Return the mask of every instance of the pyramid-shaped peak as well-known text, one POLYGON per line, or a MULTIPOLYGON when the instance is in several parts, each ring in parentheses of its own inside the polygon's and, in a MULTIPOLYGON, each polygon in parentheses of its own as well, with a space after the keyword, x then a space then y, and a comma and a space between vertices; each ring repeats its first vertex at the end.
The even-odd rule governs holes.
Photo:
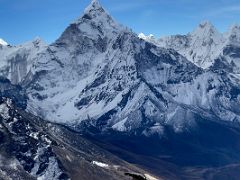
POLYGON ((96 7, 97 6, 101 6, 98 0, 92 0, 91 3, 91 5, 96 7))
POLYGON ((239 24, 235 24, 231 26, 229 30, 225 35, 227 38, 230 44, 235 43, 237 44, 235 45, 238 45, 240 41, 240 26, 239 24))
POLYGON ((201 32, 207 34, 214 34, 218 33, 217 29, 215 28, 213 24, 209 21, 204 21, 202 22, 201 22, 195 30, 195 33, 199 33, 201 32))
POLYGON ((70 25, 64 32, 61 36, 57 41, 59 44, 59 41, 66 43, 66 41, 71 42, 68 40, 72 38, 72 36, 78 36, 76 37, 84 35, 85 37, 87 36, 92 39, 97 39, 100 37, 110 37, 117 33, 124 31, 126 28, 116 22, 105 10, 100 4, 98 0, 93 0, 87 8, 85 9, 83 14, 72 23, 70 25), (77 33, 72 33, 76 31, 77 29, 77 33))
POLYGON ((108 20, 113 21, 111 17, 105 10, 101 5, 98 0, 92 0, 90 4, 84 11, 83 15, 74 22, 77 23, 77 24, 81 22, 83 21, 81 20, 87 20, 85 19, 90 20, 101 21, 108 20))
POLYGON ((104 11, 104 10, 102 6, 101 5, 98 0, 92 0, 89 6, 85 9, 84 13, 87 14, 97 11, 105 12, 104 11))
POLYGON ((218 31, 211 22, 207 21, 202 21, 204 22, 201 22, 198 26, 191 34, 193 36, 202 36, 204 37, 213 36, 217 35, 215 36, 220 36, 220 33, 218 31))

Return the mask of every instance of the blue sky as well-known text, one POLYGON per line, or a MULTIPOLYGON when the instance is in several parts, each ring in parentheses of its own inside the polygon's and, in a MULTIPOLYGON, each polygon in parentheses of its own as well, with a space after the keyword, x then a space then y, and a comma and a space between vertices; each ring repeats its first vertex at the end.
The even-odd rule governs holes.
MULTIPOLYGON (((231 24, 240 23, 240 0, 100 0, 100 2, 111 15, 119 22, 131 28, 137 33, 142 32, 146 34, 153 33, 156 37, 173 34, 184 34, 194 29, 201 21, 208 20, 212 22, 220 31, 226 31, 231 24)), ((63 32, 67 25, 81 15, 84 9, 90 2, 90 0, 0 0, 0 37, 2 38, 11 44, 18 44, 35 38, 36 37, 40 37, 49 43, 53 42, 63 32)))

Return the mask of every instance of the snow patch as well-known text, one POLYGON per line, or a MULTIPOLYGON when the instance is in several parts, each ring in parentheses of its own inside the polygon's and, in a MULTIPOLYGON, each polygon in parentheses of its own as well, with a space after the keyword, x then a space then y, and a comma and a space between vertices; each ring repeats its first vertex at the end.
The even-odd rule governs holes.
POLYGON ((4 40, 0 38, 0 45, 7 46, 8 44, 8 43, 4 41, 4 40))
POLYGON ((96 161, 92 161, 92 164, 96 165, 103 168, 109 168, 109 165, 108 164, 96 161))
POLYGON ((0 106, 0 114, 2 117, 3 118, 6 120, 10 118, 9 113, 9 107, 4 103, 3 102, 0 106))
POLYGON ((145 176, 147 180, 160 180, 148 174, 144 174, 144 176, 145 176))
POLYGON ((126 118, 121 121, 113 125, 112 128, 115 130, 122 132, 126 131, 127 129, 125 125, 125 123, 126 123, 128 118, 126 118))

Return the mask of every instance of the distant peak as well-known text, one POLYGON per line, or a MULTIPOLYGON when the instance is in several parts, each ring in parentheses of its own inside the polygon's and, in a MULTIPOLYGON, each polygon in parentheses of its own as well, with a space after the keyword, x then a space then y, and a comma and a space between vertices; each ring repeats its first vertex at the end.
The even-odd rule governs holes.
POLYGON ((143 33, 141 33, 137 36, 141 39, 145 39, 143 40, 150 39, 154 39, 155 38, 153 34, 151 34, 147 36, 143 33))
POLYGON ((101 5, 98 0, 92 0, 90 4, 86 7, 82 16, 78 18, 75 22, 76 23, 82 22, 82 19, 89 19, 87 20, 97 19, 95 18, 99 19, 103 16, 104 16, 109 18, 110 16, 109 15, 101 5))
POLYGON ((42 42, 42 39, 41 38, 37 36, 37 38, 36 36, 33 40, 33 42, 42 42))
POLYGON ((230 27, 228 32, 226 32, 226 35, 225 33, 227 40, 228 38, 229 43, 232 43, 230 44, 234 43, 239 44, 240 40, 240 26, 239 24, 235 24, 230 27))
POLYGON ((219 35, 220 33, 218 31, 211 22, 207 21, 202 21, 204 22, 201 22, 198 26, 191 34, 191 35, 196 36, 203 36, 207 37, 205 36, 219 35))
POLYGON ((152 34, 149 35, 150 38, 154 38, 154 35, 152 34))
POLYGON ((40 45, 44 46, 47 45, 46 42, 39 37, 35 37, 32 42, 34 45, 40 45))
POLYGON ((240 25, 239 24, 235 24, 230 27, 230 32, 240 32, 240 25))
POLYGON ((0 45, 7 46, 9 44, 6 42, 2 39, 0 39, 0 45))
POLYGON ((141 33, 137 36, 142 39, 146 38, 145 34, 143 33, 141 33))
POLYGON ((92 6, 101 6, 98 0, 92 0, 91 3, 92 6))
POLYGON ((213 24, 209 21, 204 21, 200 23, 199 26, 201 28, 214 28, 213 24))

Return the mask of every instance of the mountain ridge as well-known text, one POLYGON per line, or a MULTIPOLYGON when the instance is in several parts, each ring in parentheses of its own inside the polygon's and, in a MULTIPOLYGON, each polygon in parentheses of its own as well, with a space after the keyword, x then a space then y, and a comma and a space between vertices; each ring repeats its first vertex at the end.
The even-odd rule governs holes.
POLYGON ((204 69, 208 69, 214 67, 216 63, 215 62, 216 60, 218 64, 219 59, 230 66, 224 70, 228 70, 229 68, 233 69, 232 72, 237 74, 239 71, 238 56, 234 58, 233 57, 228 57, 224 60, 223 57, 231 55, 232 53, 236 54, 233 48, 231 51, 231 46, 238 46, 239 42, 239 36, 240 34, 239 25, 235 25, 231 26, 227 32, 223 33, 218 32, 216 28, 208 21, 204 21, 199 24, 197 28, 193 31, 184 35, 175 35, 157 38, 145 36, 142 33, 140 37, 158 46, 163 47, 171 48, 175 50, 184 56, 190 61, 196 65, 204 69), (235 65, 230 65, 232 63, 235 65))

